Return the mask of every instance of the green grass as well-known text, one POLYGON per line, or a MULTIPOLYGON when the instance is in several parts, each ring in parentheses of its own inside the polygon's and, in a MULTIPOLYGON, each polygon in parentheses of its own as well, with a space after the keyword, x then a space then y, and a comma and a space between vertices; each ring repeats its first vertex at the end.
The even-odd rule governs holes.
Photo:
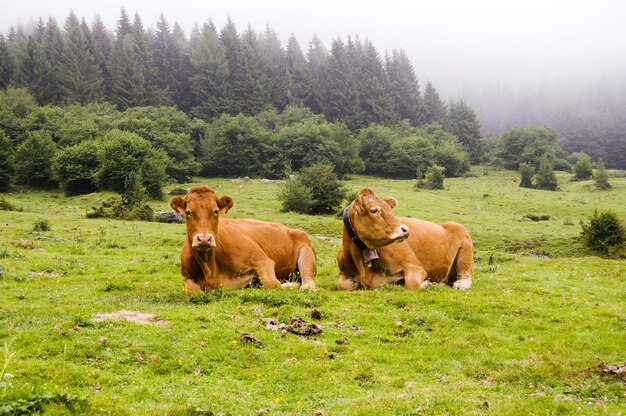
MULTIPOLYGON (((60 193, 20 189, 2 196, 24 211, 0 211, 0 348, 13 355, 5 370, 14 377, 0 380, 0 415, 10 406, 25 413, 70 414, 75 413, 129 415, 140 414, 311 414, 321 409, 324 415, 626 414, 626 381, 618 376, 601 373, 599 363, 625 364, 626 356, 626 261, 593 256, 578 240, 581 219, 586 220, 597 209, 613 209, 626 223, 626 178, 611 179, 615 189, 607 192, 589 191, 589 182, 571 182, 560 176, 561 192, 519 189, 515 172, 492 171, 485 176, 480 168, 476 177, 446 180, 447 191, 413 191, 413 182, 356 176, 347 185, 354 190, 369 186, 382 196, 392 195, 398 199, 397 215, 417 217, 437 222, 452 220, 465 224, 474 238, 477 262, 473 289, 462 293, 437 284, 415 293, 393 286, 374 291, 337 292, 335 254, 342 224, 336 216, 310 216, 279 212, 276 184, 233 184, 224 179, 197 179, 236 199, 235 208, 227 215, 276 221, 308 231, 318 253, 318 291, 309 294, 296 291, 274 292, 253 288, 188 296, 182 292, 178 255, 185 233, 184 225, 88 219, 83 214, 105 193, 66 198, 60 193), (265 330, 264 317, 286 323, 293 315, 324 326, 322 334, 306 337, 265 330), (126 322, 92 322, 93 315, 122 310, 144 311, 170 323, 167 327, 126 322), (262 347, 239 341, 243 332, 261 339, 262 347), (522 220, 528 214, 549 215, 551 220, 535 222, 522 220), (35 224, 43 219, 49 223, 49 231, 34 231, 35 224), (323 316, 316 322, 310 316, 315 309, 323 316), (348 344, 335 343, 346 337, 348 344)), ((155 209, 168 209, 167 198, 151 203, 155 209)), ((5 365, 4 353, 0 353, 0 369, 5 365)))

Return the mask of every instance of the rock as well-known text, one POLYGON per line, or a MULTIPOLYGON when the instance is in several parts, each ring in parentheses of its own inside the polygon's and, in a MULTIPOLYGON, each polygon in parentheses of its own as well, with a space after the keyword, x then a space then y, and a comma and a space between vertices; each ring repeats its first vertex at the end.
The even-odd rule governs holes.
POLYGON ((154 215, 158 222, 167 223, 184 223, 185 219, 184 215, 176 212, 172 212, 164 211, 160 210, 155 212, 154 215))

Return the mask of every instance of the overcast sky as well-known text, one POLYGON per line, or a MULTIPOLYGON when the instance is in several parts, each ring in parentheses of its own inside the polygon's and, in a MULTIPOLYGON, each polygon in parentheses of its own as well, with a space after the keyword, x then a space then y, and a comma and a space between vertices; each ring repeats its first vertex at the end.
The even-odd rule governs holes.
POLYGON ((293 32, 305 52, 312 35, 317 34, 328 47, 333 38, 354 35, 370 39, 381 53, 394 48, 404 49, 411 58, 422 86, 429 80, 447 97, 455 97, 467 90, 502 85, 512 88, 524 88, 546 83, 592 79, 617 75, 626 78, 626 1, 618 0, 432 0, 428 1, 394 0, 317 0, 313 1, 243 0, 204 1, 166 0, 103 1, 71 0, 15 0, 4 2, 0 16, 0 31, 5 34, 11 25, 26 24, 32 18, 54 16, 61 26, 70 10, 90 21, 98 14, 110 29, 114 28, 122 6, 131 17, 138 11, 146 27, 155 26, 160 13, 164 14, 170 23, 178 22, 187 34, 195 23, 201 24, 211 18, 220 30, 229 15, 241 32, 249 25, 258 32, 268 25, 275 29, 284 43, 293 32))

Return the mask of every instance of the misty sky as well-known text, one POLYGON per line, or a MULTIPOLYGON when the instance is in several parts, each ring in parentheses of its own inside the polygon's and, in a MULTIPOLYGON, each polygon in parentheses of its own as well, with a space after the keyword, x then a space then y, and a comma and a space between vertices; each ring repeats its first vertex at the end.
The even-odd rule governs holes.
POLYGON ((0 31, 5 34, 11 25, 26 24, 33 18, 53 16, 61 26, 70 10, 90 21, 99 14, 109 29, 114 29, 120 8, 124 7, 131 17, 138 11, 146 27, 154 27, 161 11, 172 25, 176 20, 187 34, 195 23, 201 24, 211 18, 220 30, 229 15, 241 32, 250 24, 254 30, 261 31, 268 25, 277 31, 284 44, 291 33, 295 34, 305 53, 312 35, 317 34, 327 46, 339 35, 343 40, 350 34, 370 39, 381 53, 394 48, 404 48, 413 63, 422 86, 429 80, 447 97, 462 96, 464 91, 501 85, 513 89, 567 81, 596 80, 606 76, 626 78, 626 0, 532 0, 518 1, 496 0, 367 1, 361 0, 317 0, 313 1, 243 0, 204 1, 160 0, 108 1, 104 2, 69 0, 18 0, 4 2, 0 16, 0 31))

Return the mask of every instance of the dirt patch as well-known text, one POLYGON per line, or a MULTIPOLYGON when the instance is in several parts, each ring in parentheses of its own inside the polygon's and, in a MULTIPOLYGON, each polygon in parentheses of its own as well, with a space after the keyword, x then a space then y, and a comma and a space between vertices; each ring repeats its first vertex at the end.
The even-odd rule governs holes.
POLYGON ((601 361, 600 366, 600 370, 602 373, 621 376, 620 377, 625 380, 626 380, 626 363, 619 365, 608 364, 601 361))
POLYGON ((298 335, 306 336, 319 334, 323 331, 323 327, 319 325, 305 322, 302 318, 295 316, 297 317, 292 317, 290 323, 277 323, 275 319, 271 318, 262 319, 264 321, 266 330, 279 330, 284 334, 288 332, 298 335))
POLYGON ((248 333, 242 333, 240 337, 240 341, 244 343, 251 343, 259 347, 262 347, 262 341, 258 338, 248 333))
POLYGON ((145 313, 134 311, 123 310, 114 313, 106 314, 97 314, 92 317, 92 321, 95 322, 114 321, 125 320, 131 322, 142 324, 149 324, 161 326, 166 326, 171 324, 166 321, 162 320, 158 320, 155 315, 149 313, 145 313))

